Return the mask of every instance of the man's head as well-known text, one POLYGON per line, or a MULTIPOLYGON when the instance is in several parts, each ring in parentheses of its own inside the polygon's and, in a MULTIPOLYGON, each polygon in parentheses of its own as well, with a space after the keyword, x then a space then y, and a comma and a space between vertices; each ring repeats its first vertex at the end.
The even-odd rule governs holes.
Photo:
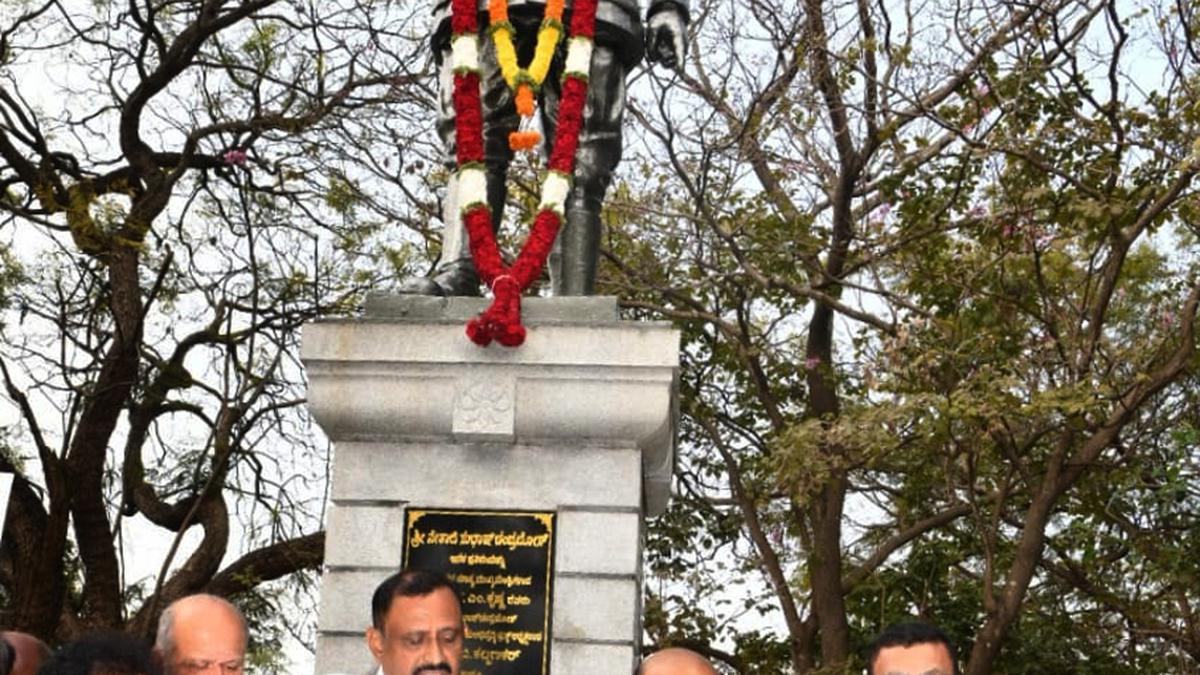
POLYGON ((243 672, 248 639, 247 626, 240 612, 229 602, 217 596, 199 594, 182 598, 171 604, 160 617, 155 648, 161 655, 166 675, 229 675, 243 672))
POLYGON ((159 675, 161 671, 154 659, 149 645, 131 636, 121 633, 107 632, 88 635, 66 645, 46 661, 38 673, 42 675, 159 675))
POLYGON ((26 633, 13 631, 2 631, 0 635, 0 675, 35 675, 42 663, 50 657, 51 653, 47 645, 37 638, 26 633))
POLYGON ((689 650, 680 648, 668 648, 656 652, 643 661, 637 675, 717 675, 715 668, 702 656, 689 650))
POLYGON ((447 675, 459 675, 463 649, 463 627, 461 602, 451 582, 442 574, 426 570, 410 569, 392 575, 377 587, 372 600, 372 627, 367 630, 367 641, 370 650, 386 675, 417 675, 421 673, 443 673, 447 675))
POLYGON ((867 655, 867 675, 958 675, 957 657, 954 648, 949 639, 941 630, 927 623, 911 622, 893 625, 881 633, 869 647, 867 655))

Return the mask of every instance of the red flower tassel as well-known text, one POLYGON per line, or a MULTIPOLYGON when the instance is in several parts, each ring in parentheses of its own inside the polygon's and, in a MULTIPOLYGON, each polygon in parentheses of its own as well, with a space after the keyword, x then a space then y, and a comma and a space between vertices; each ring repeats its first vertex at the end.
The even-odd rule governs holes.
POLYGON ((547 168, 568 175, 572 175, 579 138, 582 128, 584 107, 586 103, 587 82, 575 77, 568 77, 563 84, 563 91, 559 111, 559 124, 547 168))
POLYGON ((492 286, 494 297, 492 305, 483 313, 469 322, 467 328, 468 337, 475 343, 481 346, 487 346, 493 340, 507 347, 517 347, 525 341, 526 329, 520 322, 520 301, 522 289, 511 275, 502 275, 496 279, 492 286))
POLYGON ((573 12, 570 29, 572 37, 586 37, 590 39, 594 39, 595 17, 597 6, 597 0, 577 0, 574 4, 573 12))
POLYGON ((453 101, 456 112, 456 133, 457 161, 460 166, 471 163, 482 163, 485 159, 483 138, 481 131, 483 124, 479 74, 474 72, 456 74, 453 101))
POLYGON ((476 0, 452 0, 451 28, 454 34, 474 34, 478 32, 478 24, 476 0))
POLYGON ((529 237, 509 273, 514 277, 523 289, 528 287, 541 275, 541 271, 556 239, 561 223, 560 215, 549 209, 538 212, 529 237))
POLYGON ((482 279, 490 286, 497 277, 504 273, 503 264, 493 232, 490 211, 485 205, 481 205, 464 214, 464 224, 468 233, 470 250, 475 267, 482 279))

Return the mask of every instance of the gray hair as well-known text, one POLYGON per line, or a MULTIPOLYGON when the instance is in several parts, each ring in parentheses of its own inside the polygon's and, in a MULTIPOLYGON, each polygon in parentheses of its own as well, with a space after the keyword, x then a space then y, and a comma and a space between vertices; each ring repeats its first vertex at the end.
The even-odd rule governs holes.
MULTIPOLYGON (((200 593, 180 598, 170 604, 161 614, 157 626, 155 645, 158 650, 165 656, 172 654, 175 648, 175 642, 173 630, 176 610, 181 603, 194 599, 203 599, 226 608, 237 617, 242 627, 243 639, 243 644, 249 645, 249 630, 245 618, 237 607, 224 598, 215 595, 200 593)), ((8 675, 5 673, 0 673, 0 675, 8 675)))
POLYGON ((172 626, 174 619, 174 602, 161 613, 157 626, 155 644, 156 648, 164 655, 172 654, 174 650, 174 643, 172 631, 172 626))

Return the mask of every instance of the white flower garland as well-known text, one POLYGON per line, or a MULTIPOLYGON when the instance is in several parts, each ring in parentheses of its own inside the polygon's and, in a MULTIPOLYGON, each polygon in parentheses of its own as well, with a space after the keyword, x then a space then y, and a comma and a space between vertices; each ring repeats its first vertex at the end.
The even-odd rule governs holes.
POLYGON ((476 35, 457 35, 452 38, 451 47, 452 51, 451 58, 451 65, 453 72, 479 72, 479 41, 476 35))

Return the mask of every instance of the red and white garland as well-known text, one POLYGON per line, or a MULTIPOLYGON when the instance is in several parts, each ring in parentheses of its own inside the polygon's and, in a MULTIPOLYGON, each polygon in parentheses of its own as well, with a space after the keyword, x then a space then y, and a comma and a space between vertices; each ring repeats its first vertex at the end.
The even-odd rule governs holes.
POLYGON ((462 217, 467 230, 475 268, 493 293, 493 305, 468 323, 467 335, 476 344, 485 346, 494 341, 513 348, 525 342, 526 330, 520 321, 520 300, 522 292, 539 277, 563 221, 566 198, 569 194, 586 99, 594 34, 597 0, 575 0, 570 25, 570 34, 559 108, 559 123, 542 188, 539 209, 528 239, 511 267, 504 266, 494 234, 487 200, 479 58, 479 32, 476 0, 452 0, 452 64, 454 75, 453 101, 456 114, 457 153, 457 187, 462 217))

